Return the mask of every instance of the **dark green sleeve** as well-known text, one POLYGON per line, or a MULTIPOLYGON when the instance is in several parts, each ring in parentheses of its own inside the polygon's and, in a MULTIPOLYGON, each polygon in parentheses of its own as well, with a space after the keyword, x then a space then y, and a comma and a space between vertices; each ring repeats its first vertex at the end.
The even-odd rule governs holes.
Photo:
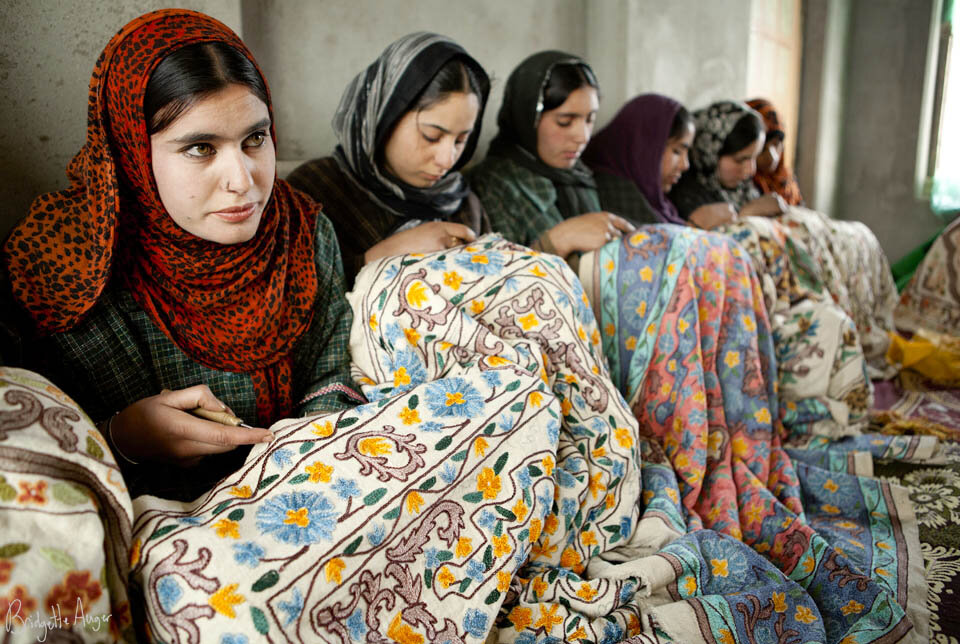
POLYGON ((699 184, 694 176, 692 171, 688 171, 683 175, 678 183, 668 192, 668 198, 674 203, 680 216, 685 220, 698 208, 704 205, 725 201, 722 197, 710 193, 711 191, 699 184))
POLYGON ((316 235, 316 261, 319 290, 313 321, 310 330, 297 347, 295 362, 295 375, 301 392, 297 413, 302 416, 318 413, 338 411, 352 407, 364 401, 350 376, 349 338, 352 319, 352 311, 345 297, 344 276, 339 249, 333 227, 329 220, 321 213, 318 217, 316 235))
POLYGON ((555 205, 556 193, 549 181, 545 179, 541 181, 524 176, 519 167, 507 161, 488 161, 478 166, 468 177, 473 191, 478 195, 489 218, 493 230, 511 241, 530 246, 544 233, 563 220, 555 205))
POLYGON ((659 223, 659 218, 643 194, 632 182, 619 176, 600 171, 596 171, 594 176, 600 200, 601 209, 623 217, 635 225, 659 223))

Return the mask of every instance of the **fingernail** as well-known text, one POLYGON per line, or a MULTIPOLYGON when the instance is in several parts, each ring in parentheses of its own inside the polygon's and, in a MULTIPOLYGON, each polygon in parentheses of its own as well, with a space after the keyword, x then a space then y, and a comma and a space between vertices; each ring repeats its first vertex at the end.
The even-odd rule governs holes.
POLYGON ((224 403, 220 402, 220 406, 222 410, 227 410, 227 406, 224 403))
POLYGON ((271 433, 267 435, 260 441, 263 443, 269 443, 274 442, 275 438, 274 434, 271 433))

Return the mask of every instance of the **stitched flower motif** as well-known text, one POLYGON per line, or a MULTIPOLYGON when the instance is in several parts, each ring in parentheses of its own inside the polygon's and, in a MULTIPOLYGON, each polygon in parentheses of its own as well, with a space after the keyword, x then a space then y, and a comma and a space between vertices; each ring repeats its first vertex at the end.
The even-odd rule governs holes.
POLYGON ((270 498, 257 510, 257 527, 261 532, 271 535, 279 541, 297 546, 305 545, 331 539, 337 516, 336 510, 331 502, 322 494, 313 492, 294 491, 270 498))
POLYGON ((426 388, 425 395, 427 404, 432 414, 437 417, 472 417, 478 414, 484 406, 483 397, 472 385, 462 378, 454 377, 431 382, 426 388))
POLYGON ((100 582, 93 578, 89 570, 73 571, 66 573, 61 583, 54 586, 45 599, 44 606, 51 607, 58 605, 63 614, 74 614, 78 605, 83 606, 85 611, 89 613, 92 604, 98 600, 102 594, 100 582))

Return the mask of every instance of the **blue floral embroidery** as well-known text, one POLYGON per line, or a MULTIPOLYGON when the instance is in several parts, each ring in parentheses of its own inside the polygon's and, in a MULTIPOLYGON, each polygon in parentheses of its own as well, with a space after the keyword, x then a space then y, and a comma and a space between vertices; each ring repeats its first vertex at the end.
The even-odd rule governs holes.
POLYGON ((421 424, 419 428, 423 431, 433 433, 442 431, 444 427, 441 423, 434 421, 428 421, 421 424))
POLYGON ((282 448, 275 451, 271 454, 271 458, 276 466, 282 468, 288 466, 292 463, 292 455, 291 451, 285 448, 282 448))
POLYGON ((555 420, 551 420, 547 426, 548 437, 551 442, 554 446, 557 443, 559 435, 559 423, 555 420))
POLYGON ((256 543, 248 541, 249 542, 233 544, 234 554, 234 558, 237 563, 247 565, 254 569, 260 562, 261 557, 263 557, 265 553, 264 549, 256 543))
POLYGON ((447 378, 429 383, 426 387, 425 394, 427 404, 434 416, 441 417, 455 417, 468 418, 478 415, 483 407, 483 396, 470 384, 462 378, 456 377, 454 378, 447 378))
POLYGON ((402 349, 391 355, 386 355, 382 360, 384 368, 388 371, 388 383, 393 388, 390 393, 391 398, 395 394, 410 390, 427 381, 426 371, 418 354, 410 349, 402 349), (398 383, 394 386, 394 376, 402 367, 409 379, 409 383, 398 383))
POLYGON ((487 386, 492 388, 501 385, 501 379, 499 371, 489 370, 482 373, 482 377, 485 382, 487 386))
POLYGON ((424 551, 425 559, 425 564, 427 568, 433 569, 438 567, 440 562, 439 563, 438 555, 439 551, 435 548, 428 548, 424 551))
POLYGON ((454 260, 457 265, 464 269, 487 276, 497 275, 500 274, 505 264, 504 258, 502 254, 496 251, 485 251, 487 252, 469 253, 463 253, 458 255, 454 260))
POLYGON ((440 476, 443 481, 447 484, 452 484, 455 480, 457 476, 457 469, 451 463, 447 463, 444 467, 440 472, 440 476))
POLYGON ((341 499, 347 499, 351 497, 360 496, 362 493, 356 482, 352 479, 338 478, 331 488, 341 499))
POLYGON ((488 530, 493 530, 496 521, 496 517, 488 510, 483 510, 480 516, 477 520, 477 524, 482 527, 488 530))
POLYGON ((362 640, 367 632, 367 628, 364 619, 362 610, 357 609, 349 617, 346 622, 347 627, 350 631, 350 635, 353 640, 362 640))
POLYGON ((529 472, 528 468, 522 468, 517 474, 517 480, 521 488, 526 489, 530 487, 532 483, 532 479, 529 472))
POLYGON ((232 634, 229 633, 221 635, 220 644, 248 644, 249 641, 246 635, 240 634, 232 634))
POLYGON ((367 533, 367 538, 371 545, 375 547, 380 545, 385 537, 385 527, 381 524, 377 524, 371 532, 367 533))
POLYGON ((172 614, 176 604, 183 595, 183 591, 175 579, 173 575, 166 575, 160 579, 157 585, 157 590, 159 597, 160 604, 165 613, 172 614))
POLYGON ((485 571, 485 567, 483 563, 474 559, 468 562, 467 567, 466 574, 475 581, 479 582, 483 580, 485 571))
POLYGON ((608 621, 604 626, 604 632, 599 644, 613 644, 621 641, 623 634, 623 629, 618 625, 608 621))
POLYGON ((330 540, 336 523, 337 513, 332 503, 321 493, 294 491, 270 498, 257 510, 257 527, 261 532, 271 535, 279 541, 297 546, 316 543, 322 540, 330 540))
POLYGON ((301 614, 304 604, 303 597, 298 589, 294 588, 292 598, 290 602, 280 601, 278 603, 278 607, 284 612, 288 614, 284 622, 284 626, 288 626, 301 614))
POLYGON ((485 638, 487 634, 487 615, 475 608, 472 608, 467 611, 462 623, 465 630, 471 635, 477 638, 485 638))
POLYGON ((391 344, 395 346, 397 341, 404 335, 399 325, 400 324, 392 323, 388 325, 385 325, 384 336, 391 344))
POLYGON ((631 533, 632 527, 632 522, 631 517, 625 516, 621 518, 619 526, 620 526, 620 532, 621 536, 625 539, 629 537, 631 533))

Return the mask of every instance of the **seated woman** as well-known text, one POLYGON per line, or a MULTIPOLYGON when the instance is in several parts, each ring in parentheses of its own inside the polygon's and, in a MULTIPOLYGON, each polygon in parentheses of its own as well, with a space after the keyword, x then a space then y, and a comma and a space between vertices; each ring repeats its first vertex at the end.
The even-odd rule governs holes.
MULTIPOLYGON (((198 34, 136 52, 108 47, 91 82, 91 104, 86 143, 68 167, 71 188, 38 197, 3 247, 3 259, 13 296, 25 315, 28 332, 35 334, 40 367, 65 388, 100 426, 121 459, 131 489, 191 498, 241 463, 246 451, 233 448, 272 440, 268 430, 228 426, 192 415, 194 409, 231 413, 248 425, 266 426, 283 417, 346 409, 363 400, 351 383, 347 345, 351 313, 345 298, 341 262, 332 228, 315 203, 276 178, 273 115, 265 82, 243 43, 219 24, 201 20, 198 34), (139 80, 146 80, 139 102, 127 98, 139 80), (162 462, 191 469, 151 467, 162 462)), ((156 17, 132 22, 118 38, 135 33, 156 17)), ((161 22, 194 24, 199 20, 189 14, 161 22)))
POLYGON ((732 101, 720 101, 694 113, 697 131, 691 153, 691 166, 669 195, 681 216, 701 227, 710 228, 727 222, 706 216, 707 206, 731 206, 741 215, 775 216, 784 227, 791 242, 803 248, 813 259, 812 266, 805 267, 794 261, 794 269, 800 280, 805 273, 814 291, 821 285, 856 325, 872 377, 887 377, 895 373, 884 357, 889 341, 888 332, 893 329, 892 312, 896 302, 896 291, 887 260, 873 233, 863 223, 836 221, 816 212, 794 206, 788 207, 781 196, 774 192, 761 196, 752 180, 765 139, 765 127, 759 115, 744 104, 732 101))
MULTIPOLYGON (((715 228, 739 241, 750 255, 765 285, 776 289, 767 302, 774 332, 779 374, 779 393, 783 417, 793 432, 838 435, 854 433, 865 427, 871 391, 863 372, 863 357, 852 324, 844 313, 813 291, 801 289, 792 269, 790 248, 781 225, 766 218, 744 217, 715 228)), ((602 206, 629 214, 641 210, 649 210, 662 221, 682 220, 668 196, 682 173, 689 167, 686 154, 695 137, 694 121, 680 103, 659 94, 645 94, 628 101, 608 124, 593 138, 584 156, 595 174, 602 206)), ((731 208, 725 202, 701 207, 705 210, 731 208)))
POLYGON ((339 142, 333 156, 313 160, 297 168, 288 178, 290 184, 321 201, 334 226, 343 255, 348 285, 366 263, 382 257, 414 252, 429 252, 469 242, 490 229, 485 214, 458 170, 470 160, 479 138, 483 112, 491 85, 482 67, 457 44, 436 34, 416 33, 396 41, 346 88, 332 123, 339 142))
POLYGON ((787 205, 794 206, 803 205, 803 198, 795 176, 788 167, 783 157, 785 133, 776 109, 770 102, 764 99, 752 99, 746 103, 762 117, 766 132, 766 137, 762 151, 756 160, 757 169, 753 179, 758 189, 764 194, 777 193, 787 205))

